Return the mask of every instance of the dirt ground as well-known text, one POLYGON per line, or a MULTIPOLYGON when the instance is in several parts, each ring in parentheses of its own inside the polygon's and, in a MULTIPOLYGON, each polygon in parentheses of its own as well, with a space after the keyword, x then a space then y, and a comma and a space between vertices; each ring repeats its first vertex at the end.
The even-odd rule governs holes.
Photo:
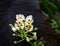
POLYGON ((45 45, 46 46, 60 46, 60 35, 56 34, 56 32, 51 28, 49 20, 46 20, 45 22, 44 29, 45 27, 43 34, 43 35, 40 39, 41 42, 42 40, 45 45))

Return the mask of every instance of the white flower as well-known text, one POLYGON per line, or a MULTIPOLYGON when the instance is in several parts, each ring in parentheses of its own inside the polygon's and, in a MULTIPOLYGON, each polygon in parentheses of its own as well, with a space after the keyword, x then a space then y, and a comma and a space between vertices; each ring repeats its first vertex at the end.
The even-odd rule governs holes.
POLYGON ((19 29, 19 28, 15 22, 15 27, 18 31, 19 29))
POLYGON ((21 21, 17 21, 17 26, 21 28, 22 30, 24 27, 24 23, 21 21))
POLYGON ((19 30, 19 26, 18 28, 16 22, 13 28, 12 26, 12 30, 15 32, 17 30, 19 30))
POLYGON ((32 25, 31 24, 33 23, 33 19, 32 15, 30 15, 26 17, 26 24, 32 25))
POLYGON ((21 21, 25 20, 25 16, 22 14, 18 14, 20 15, 16 15, 16 19, 19 21, 21 21))
POLYGON ((26 37, 27 42, 29 42, 30 41, 29 37, 26 37))
POLYGON ((25 30, 26 28, 27 32, 29 32, 33 30, 33 25, 26 25, 25 30))

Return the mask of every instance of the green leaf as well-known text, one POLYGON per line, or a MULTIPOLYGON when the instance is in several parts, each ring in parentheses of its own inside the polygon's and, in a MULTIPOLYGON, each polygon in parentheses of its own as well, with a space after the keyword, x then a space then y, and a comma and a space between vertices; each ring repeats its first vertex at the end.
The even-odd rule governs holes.
POLYGON ((47 14, 43 11, 42 10, 43 15, 47 18, 49 17, 48 14, 47 14))
POLYGON ((46 1, 44 2, 49 6, 53 8, 54 10, 58 11, 58 7, 53 3, 49 1, 44 0, 46 1))
MULTIPOLYGON (((60 26, 60 23, 59 22, 51 10, 47 7, 45 8, 47 8, 47 12, 50 16, 49 15, 50 19, 54 19, 52 20, 56 21, 57 25, 60 26)), ((48 5, 46 4, 45 4, 46 6, 48 5)))
POLYGON ((54 0, 54 2, 58 8, 59 13, 60 11, 60 4, 58 0, 54 0))

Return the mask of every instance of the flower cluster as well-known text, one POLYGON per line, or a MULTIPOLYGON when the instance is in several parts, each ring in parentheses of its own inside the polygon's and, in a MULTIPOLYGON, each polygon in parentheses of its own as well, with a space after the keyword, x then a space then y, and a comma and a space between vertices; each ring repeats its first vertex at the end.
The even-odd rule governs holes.
POLYGON ((17 36, 21 38, 23 40, 18 41, 14 41, 14 43, 20 42, 24 40, 26 40, 28 42, 34 39, 35 41, 37 39, 36 32, 35 30, 39 29, 37 27, 35 28, 34 29, 32 24, 34 20, 33 19, 32 15, 30 15, 25 18, 26 17, 22 14, 18 14, 20 15, 16 15, 16 23, 12 24, 9 24, 11 28, 14 33, 13 32, 13 36, 17 36))

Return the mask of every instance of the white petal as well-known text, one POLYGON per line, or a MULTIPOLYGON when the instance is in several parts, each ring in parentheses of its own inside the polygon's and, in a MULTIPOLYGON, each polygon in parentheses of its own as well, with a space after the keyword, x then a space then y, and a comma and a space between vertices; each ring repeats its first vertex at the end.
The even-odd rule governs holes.
POLYGON ((17 19, 19 15, 16 15, 16 19, 17 19))
POLYGON ((22 20, 22 22, 25 18, 26 17, 22 14, 18 14, 20 15, 16 15, 16 19, 18 20, 22 20))
POLYGON ((19 30, 19 28, 15 22, 15 26, 16 30, 19 30))
POLYGON ((32 15, 30 15, 26 17, 26 22, 27 22, 27 24, 31 25, 33 23, 33 18, 32 15), (29 21, 30 20, 30 22, 29 21), (30 23, 30 24, 29 24, 30 23))
POLYGON ((25 22, 26 25, 32 25, 33 21, 33 19, 31 23, 28 23, 28 21, 25 22))
POLYGON ((16 22, 14 26, 17 27, 17 26, 16 22))
POLYGON ((16 30, 19 30, 19 27, 16 27, 16 30))
POLYGON ((25 18, 29 18, 32 19, 33 18, 32 15, 30 15, 25 18))
POLYGON ((25 25, 28 25, 27 21, 26 23, 25 21, 25 25))
POLYGON ((16 15, 16 19, 18 19, 19 15, 16 15))
POLYGON ((23 22, 22 20, 16 20, 16 23, 23 22))
POLYGON ((33 19, 32 15, 30 15, 26 17, 26 21, 28 19, 31 19, 29 20, 33 19))
POLYGON ((14 27, 12 29, 14 33, 16 30, 16 28, 14 27))
POLYGON ((22 23, 21 29, 25 28, 24 27, 24 23, 22 23))
POLYGON ((19 14, 19 17, 22 17, 22 21, 23 19, 24 21, 25 17, 23 14, 19 14))
POLYGON ((29 31, 32 31, 33 29, 33 25, 31 25, 31 27, 29 31))

